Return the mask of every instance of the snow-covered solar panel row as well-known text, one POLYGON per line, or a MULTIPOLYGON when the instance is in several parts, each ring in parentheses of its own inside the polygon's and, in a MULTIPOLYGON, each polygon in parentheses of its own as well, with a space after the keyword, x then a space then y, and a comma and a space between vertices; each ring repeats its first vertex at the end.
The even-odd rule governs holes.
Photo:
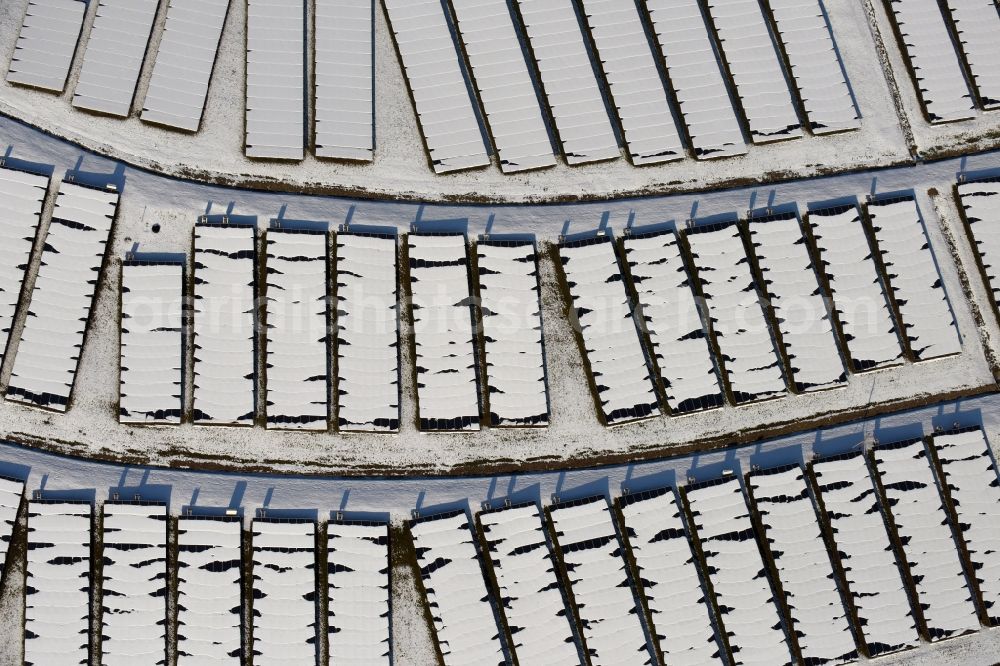
POLYGON ((390 620, 389 541, 388 524, 332 521, 328 525, 328 610, 329 666, 388 666, 391 662, 390 620))
POLYGON ((272 228, 266 232, 266 325, 267 329, 266 354, 266 410, 268 427, 294 429, 327 430, 328 404, 327 296, 328 292, 327 255, 327 237, 325 233, 272 228))
POLYGON ((860 124, 859 114, 853 99, 824 8, 819 0, 769 0, 768 4, 780 39, 788 59, 792 77, 799 92, 812 133, 821 134, 857 129, 860 124))
POLYGON ((161 504, 149 505, 108 502, 104 504, 103 527, 103 572, 101 638, 101 665, 106 666, 132 666, 137 663, 154 664, 164 662, 166 657, 166 602, 168 582, 167 557, 167 508, 161 504))
POLYGON ((914 355, 919 361, 960 353, 961 345, 956 325, 944 286, 931 250, 924 219, 913 196, 870 201, 867 208, 886 271, 886 277, 898 308, 904 330, 914 355))
POLYGON ((16 480, 0 477, 0 583, 4 578, 7 558, 14 530, 24 493, 24 482, 16 480))
POLYGON ((87 7, 86 0, 29 0, 7 75, 7 81, 61 93, 64 89, 79 39, 87 7))
POLYGON ((954 540, 947 515, 934 476, 924 443, 920 439, 876 446, 873 457, 885 496, 885 509, 896 530, 907 562, 929 639, 933 641, 978 630, 979 624, 973 599, 954 540))
POLYGON ((183 354, 183 320, 184 266, 179 263, 139 263, 126 261, 122 267, 121 299, 120 386, 119 421, 123 423, 179 423, 182 412, 183 354))
POLYGON ((476 246, 478 262, 480 298, 489 407, 492 425, 541 426, 548 424, 548 405, 543 344, 537 253, 533 242, 480 241, 476 246))
POLYGON ((969 119, 975 116, 973 101, 941 9, 935 0, 887 0, 902 38, 904 53, 908 58, 916 84, 916 88, 930 122, 937 123, 969 119))
POLYGON ((645 0, 652 24, 678 104, 691 141, 695 156, 702 159, 740 155, 747 153, 743 132, 729 93, 703 12, 697 0, 645 0))
POLYGON ((0 167, 0 236, 5 240, 0 247, 0 362, 3 358, 12 327, 21 292, 22 283, 28 266, 49 183, 48 177, 0 167))
POLYGON ((143 102, 142 120, 192 132, 197 132, 200 126, 225 20, 231 0, 169 0, 164 31, 160 42, 148 89, 143 102))
POLYGON ((374 144, 374 56, 373 0, 318 0, 315 4, 315 153, 320 157, 368 161, 373 160, 374 144))
POLYGON ((449 23, 441 0, 385 0, 384 4, 414 102, 418 119, 434 172, 443 173, 485 166, 491 162, 475 108, 467 85, 449 23))
POLYGON ((990 448, 981 429, 977 427, 934 435, 933 443, 943 474, 943 481, 947 486, 968 555, 973 568, 978 590, 991 623, 1000 623, 1000 533, 997 529, 996 514, 1000 501, 1000 481, 990 448))
POLYGON ((988 0, 946 0, 945 5, 949 11, 956 29, 956 34, 964 54, 973 85, 978 94, 980 104, 987 109, 1000 107, 1000 44, 995 37, 1000 31, 1000 14, 994 1, 988 0))
POLYGON ((617 533, 610 508, 603 495, 555 506, 550 514, 560 555, 565 565, 574 602, 577 608, 587 649, 593 664, 631 666, 655 663, 640 617, 642 613, 632 590, 622 544, 617 533))
POLYGON ((72 102, 75 107, 100 113, 124 117, 129 115, 160 0, 99 0, 96 16, 87 43, 81 71, 74 93, 72 102))
POLYGON ((470 301, 469 267, 465 236, 461 234, 439 235, 412 234, 408 234, 409 264, 416 354, 417 396, 420 425, 423 430, 480 430, 480 416, 477 359, 470 301))
POLYGON ((727 64, 749 125, 751 140, 755 143, 764 143, 802 136, 801 125, 785 77, 782 64, 773 42, 761 4, 756 0, 708 0, 707 5, 719 38, 723 57, 727 64))
POLYGON ((751 217, 748 224, 751 240, 770 305, 774 312, 784 349, 790 364, 793 381, 800 392, 835 388, 846 383, 846 374, 837 346, 832 323, 796 212, 790 212, 763 217, 751 217))
POLYGON ((709 602, 678 502, 672 489, 630 495, 623 497, 621 509, 626 532, 652 622, 652 632, 657 635, 663 663, 679 666, 699 666, 720 665, 724 663, 724 653, 715 631, 709 602))
POLYGON ((252 527, 252 567, 253 585, 252 620, 254 662, 258 664, 315 664, 317 652, 316 577, 316 524, 310 521, 256 519, 252 527))
POLYGON ((698 281, 706 299, 715 338, 722 355, 722 364, 737 403, 779 397, 786 392, 781 366, 762 307, 738 226, 735 222, 716 226, 691 227, 685 233, 698 273, 698 281))
POLYGON ((62 181, 41 257, 39 272, 35 282, 7 393, 8 399, 64 411, 68 405, 87 324, 107 245, 116 214, 119 195, 115 191, 93 189, 62 181))
POLYGON ((683 147, 667 99, 663 83, 655 61, 637 5, 633 2, 622 2, 618 0, 582 0, 581 5, 588 22, 598 58, 608 83, 611 100, 616 108, 632 162, 637 165, 654 164, 684 158, 683 147))
POLYGON ((457 26, 498 155, 500 167, 506 173, 553 166, 556 162, 534 84, 526 63, 507 0, 451 0, 457 26))
POLYGON ((394 431, 399 428, 399 376, 396 239, 392 237, 341 233, 336 236, 337 298, 337 330, 338 422, 341 430, 371 430, 394 431))
POLYGON ((623 244, 632 280, 635 286, 642 316, 665 389, 668 404, 671 410, 679 413, 721 406, 723 398, 707 338, 676 235, 672 232, 625 236, 623 244))
POLYGON ((566 160, 571 165, 618 158, 621 154, 616 137, 587 48, 577 12, 572 0, 516 0, 538 69, 545 98, 551 111, 566 160))
POLYGON ((721 620, 737 664, 772 666, 779 664, 791 665, 793 660, 760 549, 756 541, 749 511, 739 480, 735 478, 722 478, 715 481, 687 487, 686 496, 714 590, 715 601, 722 614, 721 620))
POLYGON ((89 664, 90 649, 91 539, 92 531, 92 504, 85 502, 50 502, 32 500, 28 505, 27 569, 25 588, 24 666, 50 666, 54 664, 89 664))
POLYGON ((177 534, 177 666, 205 666, 218 665, 237 666, 241 663, 242 601, 242 524, 239 518, 183 516, 178 519, 177 534))
POLYGON ((464 510, 416 520, 410 526, 418 564, 433 622, 435 637, 442 654, 445 666, 472 664, 487 666, 499 666, 506 663, 500 639, 500 632, 487 589, 470 520, 464 510))
POLYGON ((791 631, 795 632, 803 660, 809 664, 842 664, 855 661, 858 655, 846 610, 841 597, 831 561, 802 468, 795 466, 751 473, 748 478, 754 505, 762 523, 767 546, 770 550, 790 613, 791 631))
POLYGON ((194 229, 194 299, 193 308, 194 328, 194 411, 196 424, 251 425, 254 419, 255 399, 255 231, 253 226, 199 222, 194 229))
POLYGON ((609 237, 596 238, 560 244, 559 251, 577 321, 586 351, 586 358, 605 421, 609 424, 622 423, 660 414, 653 381, 634 319, 613 243, 609 237))
POLYGON ((537 505, 532 504, 479 513, 479 517, 499 589, 500 599, 513 640, 513 650, 520 663, 553 666, 578 666, 580 661, 572 629, 572 615, 566 606, 556 573, 556 566, 545 534, 543 518, 537 505))
POLYGON ((304 105, 305 0, 247 0, 245 154, 252 158, 300 160, 304 157, 305 134, 304 105))
POLYGON ((850 599, 857 617, 859 640, 863 642, 870 656, 876 656, 915 646, 919 643, 916 625, 893 547, 890 542, 885 522, 879 508, 878 494, 867 467, 864 453, 859 451, 813 462, 811 466, 819 492, 819 496, 835 547, 835 554, 844 573, 850 599))
POLYGON ((901 364, 902 353, 892 313, 857 206, 851 205, 837 208, 829 208, 810 211, 807 218, 819 256, 819 266, 827 282, 837 316, 846 342, 851 368, 855 372, 901 364))
POLYGON ((988 281, 994 304, 1000 303, 1000 178, 960 183, 957 187, 959 202, 962 207, 980 263, 988 281))

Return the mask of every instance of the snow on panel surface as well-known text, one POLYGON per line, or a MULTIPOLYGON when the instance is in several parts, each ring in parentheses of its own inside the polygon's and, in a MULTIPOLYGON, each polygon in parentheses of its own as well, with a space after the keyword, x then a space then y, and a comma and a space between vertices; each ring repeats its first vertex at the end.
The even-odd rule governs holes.
POLYGON ((260 666, 274 666, 290 664, 314 664, 316 659, 317 630, 315 601, 316 585, 315 522, 255 520, 252 527, 253 535, 252 573, 253 577, 253 639, 254 663, 260 666))
POLYGON ((542 332, 537 256, 534 244, 530 242, 510 244, 482 241, 477 244, 480 296, 483 319, 483 335, 485 342, 486 374, 492 425, 546 425, 548 421, 548 406, 542 332))
POLYGON ((498 154, 501 169, 506 173, 552 166, 556 163, 534 83, 529 73, 520 41, 515 29, 507 0, 452 0, 459 35, 462 41, 498 154))
POLYGON ((781 61, 775 48, 759 0, 709 0, 707 4, 721 44, 723 56, 727 63, 749 125, 751 138, 756 144, 801 136, 801 125, 786 82, 781 61))
POLYGON ((179 423, 182 412, 183 352, 183 320, 184 270, 182 264, 142 264, 125 262, 122 267, 120 366, 121 370, 119 422, 124 423, 179 423))
POLYGON ((659 644, 662 651, 662 663, 680 666, 704 666, 723 663, 723 654, 712 622, 711 611, 679 505, 672 489, 657 493, 628 496, 621 509, 625 527, 655 631, 659 636, 659 644))
POLYGON ((266 407, 268 427, 296 429, 326 430, 328 417, 327 284, 327 237, 325 233, 306 233, 269 229, 265 236, 267 259, 266 283, 267 351, 266 407))
POLYGON ((808 221, 819 253, 820 268, 824 273, 849 352, 853 370, 857 372, 901 363, 902 352, 883 284, 857 207, 852 205, 847 207, 810 211, 808 221))
POLYGON ((917 82, 917 90, 930 121, 934 123, 968 119, 975 116, 973 102, 941 10, 936 0, 889 0, 899 31, 903 38, 903 49, 908 58, 917 82))
POLYGON ((195 226, 194 289, 194 406, 196 423, 208 424, 251 425, 254 417, 254 380, 255 374, 254 341, 255 316, 254 311, 254 230, 252 226, 199 224, 195 226))
POLYGON ((374 119, 373 0, 318 0, 315 5, 315 153, 321 157, 369 161, 373 159, 374 143, 374 119))
POLYGON ((618 0, 582 0, 581 6, 586 15, 599 59, 610 88, 610 94, 617 111, 632 162, 637 165, 659 163, 684 158, 683 148, 647 36, 636 3, 618 0))
POLYGON ((786 392, 780 364, 762 308, 738 226, 733 223, 721 227, 689 230, 685 237, 690 246, 698 274, 698 279, 707 302, 715 336, 724 359, 723 365, 737 403, 779 397, 786 392))
POLYGON ((150 35, 160 0, 99 0, 96 15, 85 50, 82 68, 73 96, 74 107, 116 116, 125 117, 129 115, 136 87, 145 56, 150 35))
POLYGON ((995 3, 991 0, 945 0, 957 30, 958 38, 972 77, 972 82, 978 93, 980 101, 985 108, 990 109, 1000 107, 1000 45, 995 38, 1000 32, 1000 14, 995 3))
POLYGON ((752 242, 767 294, 781 333, 782 342, 791 365, 793 378, 799 391, 818 390, 837 387, 846 383, 846 374, 837 346, 832 324, 809 252, 799 224, 798 214, 791 213, 770 218, 751 218, 748 225, 752 242))
POLYGON ((23 330, 7 393, 7 398, 63 411, 67 408, 95 290, 99 279, 105 251, 117 209, 118 197, 117 192, 92 189, 62 181, 47 235, 38 273, 28 307, 29 314, 23 330))
POLYGON ((78 42, 87 6, 85 0, 29 0, 26 12, 7 74, 7 81, 58 92, 63 92, 78 42))
POLYGON ((560 245, 559 252, 586 349, 587 360, 605 419, 608 424, 621 423, 660 414, 655 389, 638 334, 613 243, 609 238, 597 238, 592 240, 560 245))
POLYGON ((0 477, 0 580, 3 580, 4 569, 10 544, 17 519, 17 515, 21 504, 24 492, 24 482, 0 477))
POLYGON ((594 664, 630 666, 654 663, 640 619, 641 611, 632 592, 622 546, 617 534, 607 500, 603 496, 555 507, 551 512, 555 535, 573 593, 588 651, 594 664))
POLYGON ((585 43, 573 0, 516 0, 530 42, 531 52, 537 64, 545 97, 550 108, 566 160, 571 165, 618 158, 621 154, 617 141, 585 43))
POLYGON ((177 666, 240 665, 241 647, 242 554, 241 549, 242 527, 240 519, 203 518, 182 516, 178 520, 178 571, 177 666))
POLYGON ((858 655, 848 618, 838 587, 831 562, 802 468, 796 465, 792 467, 750 474, 748 481, 753 497, 790 611, 792 626, 798 637, 798 644, 805 662, 815 664, 842 664, 856 660, 858 655))
POLYGON ((222 32, 230 0, 170 0, 167 12, 164 32, 160 42, 148 89, 143 102, 142 120, 193 132, 199 129, 222 32))
POLYGON ((49 182, 47 177, 0 167, 0 236, 5 240, 0 247, 0 362, 4 353, 12 327, 24 277, 27 269, 49 182))
POLYGON ((861 451, 815 462, 811 466, 847 584, 849 595, 858 617, 858 628, 870 654, 875 656, 915 646, 919 643, 914 618, 896 559, 878 503, 877 493, 861 451))
POLYGON ((25 621, 24 666, 49 666, 53 664, 89 664, 90 620, 92 506, 88 503, 55 503, 30 501, 28 507, 27 563, 25 593, 26 610, 25 621))
POLYGON ((961 535, 973 566, 984 605, 992 622, 1000 622, 1000 530, 997 525, 997 509, 1000 505, 1000 484, 989 446, 982 430, 978 428, 935 435, 933 441, 961 529, 961 535))
POLYGON ((387 666, 391 663, 390 625, 389 537, 387 524, 374 524, 330 522, 328 526, 328 602, 329 666, 387 666))
POLYGON ((104 505, 103 530, 103 581, 101 642, 103 666, 132 666, 138 663, 156 664, 164 661, 166 653, 167 541, 167 511, 165 505, 119 504, 109 502, 104 505))
POLYGON ((697 0, 645 0, 673 89, 696 156, 702 159, 746 154, 747 150, 741 128, 729 94, 703 13, 697 0))
POLYGON ((341 233, 336 236, 337 298, 337 330, 338 422, 341 430, 373 430, 396 431, 399 426, 399 378, 396 238, 341 233))
POLYGON ((923 442, 919 439, 911 442, 877 447, 873 455, 885 494, 886 508, 900 538, 931 641, 978 630, 979 626, 975 608, 942 501, 923 442))
POLYGON ((553 666, 578 666, 580 662, 571 626, 571 615, 565 604, 556 573, 556 566, 545 535, 543 520, 536 504, 480 513, 479 518, 493 565, 507 622, 513 636, 515 653, 520 663, 553 666))
POLYGON ((305 0, 247 0, 246 83, 246 120, 245 154, 251 158, 301 160, 304 156, 304 98, 305 0))
POLYGON ((820 0, 769 0, 768 5, 774 18, 778 34, 787 55, 793 80, 799 91, 811 131, 821 134, 859 128, 860 121, 833 38, 832 32, 820 0))
POLYGON ((757 664, 768 666, 792 663, 790 649, 782 628, 782 623, 767 575, 762 555, 756 541, 748 507, 737 478, 729 478, 689 488, 686 493, 694 523, 712 582, 717 607, 729 609, 721 617, 735 657, 735 664, 757 664))
POLYGON ((435 173, 444 173, 489 165, 490 160, 474 106, 462 70, 456 46, 440 0, 385 0, 385 6, 414 102, 418 118, 435 173))
POLYGON ((464 235, 408 235, 410 277, 416 353, 418 410, 421 430, 479 430, 479 393, 476 370, 477 360, 471 310, 467 251, 464 235))
POLYGON ((464 510, 414 522, 410 526, 418 564, 432 617, 435 636, 444 658, 445 666, 473 664, 484 666, 499 666, 506 663, 499 637, 499 630, 492 608, 469 519, 464 510))
POLYGON ((934 258, 921 214, 914 199, 908 197, 883 202, 873 201, 869 203, 868 210, 887 274, 888 281, 897 303, 905 332, 915 357, 920 360, 961 353, 961 345, 957 329, 934 258))
POLYGON ((675 232, 627 237, 624 242, 626 257, 646 328, 667 394, 667 401, 673 411, 682 412, 721 406, 723 399, 705 331, 675 232))
POLYGON ((994 303, 1000 303, 1000 181, 985 180, 962 183, 958 185, 959 201, 964 210, 965 218, 968 222, 977 253, 989 283, 994 303))

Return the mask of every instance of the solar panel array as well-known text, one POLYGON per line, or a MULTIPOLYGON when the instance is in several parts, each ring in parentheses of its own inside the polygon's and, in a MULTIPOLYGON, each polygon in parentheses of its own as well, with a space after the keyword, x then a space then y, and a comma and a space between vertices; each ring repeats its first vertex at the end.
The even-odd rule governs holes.
POLYGON ((245 154, 252 158, 302 160, 305 152, 304 102, 305 0, 247 0, 245 154))
POLYGON ((231 0, 169 0, 165 26, 144 100, 141 116, 142 120, 192 132, 197 132, 200 126, 221 37, 231 0))
POLYGON ((5 578, 6 564, 14 531, 24 494, 24 482, 6 478, 0 477, 0 583, 5 578))
POLYGON ((369 161, 373 159, 374 147, 374 25, 374 0, 319 0, 315 5, 315 26, 313 38, 315 47, 315 154, 321 157, 369 161))
POLYGON ((632 310, 618 263, 614 244, 608 237, 599 237, 588 241, 564 243, 559 246, 559 253, 585 349, 589 370, 606 424, 617 424, 660 414, 655 388, 643 348, 632 315, 632 310))
POLYGON ((97 12, 85 50, 82 69, 74 92, 73 103, 75 107, 109 115, 124 117, 129 115, 160 0, 99 0, 97 12))
POLYGON ((149 264, 126 262, 122 265, 120 313, 121 321, 119 422, 124 423, 150 424, 157 423, 176 424, 182 417, 183 352, 183 288, 184 268, 182 264, 149 264))
POLYGON ((394 431, 399 429, 399 360, 396 238, 341 233, 336 236, 338 421, 341 430, 375 430, 394 431))
POLYGON ((253 422, 255 406, 255 295, 254 282, 255 233, 253 226, 225 225, 199 222, 194 229, 194 400, 195 422, 203 424, 249 425, 253 422))
POLYGON ((265 241, 267 257, 266 288, 267 345, 266 350, 266 405, 268 427, 310 430, 326 430, 328 418, 328 395, 327 300, 328 288, 327 265, 327 237, 325 233, 272 228, 266 232, 265 241))
POLYGON ((468 258, 464 234, 432 235, 409 234, 408 239, 412 313, 416 353, 417 401, 421 428, 431 430, 476 430, 480 429, 477 359, 470 301, 468 258))
POLYGON ((462 71, 449 23, 440 0, 386 0, 384 4, 416 108, 418 118, 434 172, 443 173, 489 165, 490 161, 476 112, 462 71))
POLYGON ((1000 17, 995 4, 981 0, 946 0, 945 5, 949 11, 971 77, 971 81, 978 95, 979 102, 985 109, 994 109, 1000 107, 1000 46, 994 37, 1000 30, 1000 17))
POLYGON ((39 268, 6 395, 10 399, 62 411, 67 408, 94 296, 116 212, 119 196, 115 191, 93 189, 62 181, 46 237, 39 268))
POLYGON ((987 179, 959 183, 957 187, 958 201, 963 211, 978 258, 992 296, 994 305, 1000 302, 1000 206, 1000 180, 987 179))
POLYGON ((489 407, 492 426, 543 426, 548 424, 548 401, 543 344, 537 251, 531 241, 509 243, 503 242, 480 241, 476 246, 479 277, 479 288, 489 407))
POLYGON ((7 81, 61 93, 64 89, 79 39, 87 7, 85 0, 29 0, 7 75, 7 81))

